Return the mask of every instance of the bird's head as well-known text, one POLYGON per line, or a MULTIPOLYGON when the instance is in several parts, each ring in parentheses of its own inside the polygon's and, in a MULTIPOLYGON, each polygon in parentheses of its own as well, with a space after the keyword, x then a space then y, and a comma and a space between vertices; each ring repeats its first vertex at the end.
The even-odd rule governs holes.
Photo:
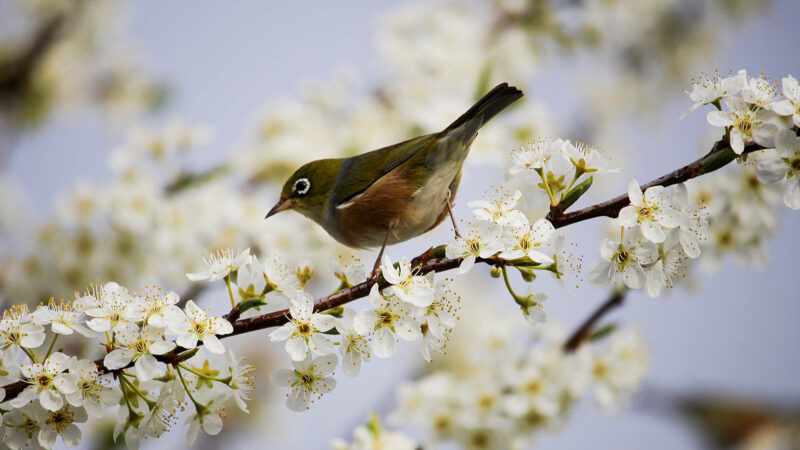
POLYGON ((266 219, 284 210, 294 210, 319 223, 322 222, 325 207, 332 194, 341 163, 340 159, 324 159, 310 162, 300 167, 284 184, 279 200, 267 214, 266 219))

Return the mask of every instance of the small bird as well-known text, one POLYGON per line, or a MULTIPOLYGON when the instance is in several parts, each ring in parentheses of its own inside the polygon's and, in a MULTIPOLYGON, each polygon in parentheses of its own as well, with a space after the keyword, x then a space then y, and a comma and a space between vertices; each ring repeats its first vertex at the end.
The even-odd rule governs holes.
POLYGON ((498 113, 523 96, 521 90, 502 82, 492 89, 456 120, 442 131, 417 137, 389 146, 352 157, 316 160, 301 166, 284 184, 279 200, 266 216, 268 218, 281 211, 294 210, 319 224, 335 239, 348 247, 361 248, 381 247, 376 264, 377 269, 385 246, 405 241, 425 233, 440 224, 449 213, 457 235, 458 233, 452 213, 452 203, 460 182, 462 167, 479 129, 498 113))

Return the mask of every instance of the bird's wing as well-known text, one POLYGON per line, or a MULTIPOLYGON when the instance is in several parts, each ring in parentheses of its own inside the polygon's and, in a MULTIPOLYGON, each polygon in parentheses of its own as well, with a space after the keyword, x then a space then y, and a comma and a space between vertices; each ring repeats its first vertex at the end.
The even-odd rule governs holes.
POLYGON ((435 133, 410 139, 406 141, 350 158, 343 163, 335 184, 333 202, 333 207, 340 207, 366 191, 379 180, 387 174, 422 151, 436 145, 439 138, 435 133))

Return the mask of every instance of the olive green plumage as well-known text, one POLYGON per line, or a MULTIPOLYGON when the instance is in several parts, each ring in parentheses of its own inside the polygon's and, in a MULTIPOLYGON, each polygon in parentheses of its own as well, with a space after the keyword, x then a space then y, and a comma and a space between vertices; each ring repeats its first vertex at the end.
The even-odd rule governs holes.
POLYGON ((294 210, 317 222, 334 238, 347 246, 359 248, 380 246, 384 242, 391 244, 408 240, 433 228, 446 217, 448 199, 454 197, 460 181, 462 167, 470 146, 479 129, 495 115, 523 96, 522 91, 503 83, 494 88, 442 132, 416 137, 403 142, 349 158, 315 160, 302 166, 288 179, 282 190, 280 199, 266 217, 284 210, 294 210))

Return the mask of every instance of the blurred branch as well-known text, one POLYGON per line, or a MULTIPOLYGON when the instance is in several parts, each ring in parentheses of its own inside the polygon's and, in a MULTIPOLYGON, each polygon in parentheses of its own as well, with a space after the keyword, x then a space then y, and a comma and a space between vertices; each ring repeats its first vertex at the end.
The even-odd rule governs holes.
POLYGON ((626 289, 615 289, 607 300, 598 307, 570 336, 563 346, 564 353, 571 353, 575 351, 588 339, 592 336, 596 326, 602 318, 612 311, 623 306, 628 290, 626 289))
POLYGON ((19 56, 0 68, 0 99, 13 101, 15 96, 20 95, 31 81, 48 52, 57 41, 58 36, 64 28, 67 20, 66 14, 55 14, 41 26, 34 35, 32 41, 26 50, 22 52, 19 56))
MULTIPOLYGON (((728 164, 738 157, 724 138, 715 144, 707 155, 690 164, 646 184, 643 189, 656 185, 670 186, 714 171, 728 164)), ((615 217, 621 208, 628 204, 628 196, 624 194, 613 199, 571 213, 563 214, 558 211, 551 211, 548 217, 556 228, 602 216, 615 217)), ((226 317, 232 319, 233 332, 219 338, 226 338, 251 332, 280 326, 290 321, 290 311, 286 309, 245 319, 238 319, 240 313, 236 306, 226 317)), ((384 288, 390 284, 379 275, 358 284, 325 297, 315 302, 314 312, 323 312, 367 296, 374 285, 384 288)), ((449 259, 444 256, 444 246, 438 246, 430 249, 413 259, 412 264, 416 274, 421 276, 433 272, 443 272, 455 269, 461 264, 462 258, 449 259)), ((620 305, 623 300, 612 297, 581 326, 576 333, 580 337, 575 340, 580 344, 589 332, 582 329, 591 330, 596 322, 609 311, 620 305)), ((528 260, 508 260, 495 256, 487 258, 478 258, 476 262, 498 267, 520 267, 535 264, 528 260)), ((191 350, 177 349, 157 359, 168 364, 176 364, 186 359, 191 350)), ((5 386, 6 401, 16 397, 28 383, 20 381, 5 386)), ((751 143, 745 150, 746 154, 765 148, 751 143)), ((95 362, 102 373, 108 372, 101 359, 95 362)))

